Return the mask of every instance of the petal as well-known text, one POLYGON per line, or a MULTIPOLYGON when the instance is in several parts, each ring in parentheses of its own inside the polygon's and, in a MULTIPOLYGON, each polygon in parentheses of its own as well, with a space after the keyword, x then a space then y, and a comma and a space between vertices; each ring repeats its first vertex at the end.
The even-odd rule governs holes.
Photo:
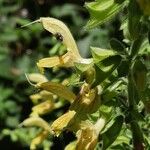
POLYGON ((51 100, 47 100, 47 101, 41 103, 33 107, 32 108, 32 112, 33 110, 32 114, 36 114, 41 115, 45 114, 53 110, 54 108, 54 104, 51 100))
POLYGON ((44 58, 40 60, 39 61, 37 64, 37 65, 39 69, 46 68, 50 68, 55 66, 66 67, 70 67, 74 66, 74 62, 75 62, 77 61, 73 55, 71 54, 73 53, 68 52, 67 53, 61 56, 50 57, 44 58))
POLYGON ((43 100, 41 101, 49 100, 53 100, 53 94, 44 90, 42 90, 42 91, 36 94, 31 95, 30 98, 34 104, 38 104, 39 102, 39 101, 43 100))
POLYGON ((65 46, 66 46, 68 51, 72 51, 70 52, 75 55, 73 56, 77 58, 81 58, 81 57, 79 53, 77 46, 73 37, 70 31, 66 25, 61 21, 57 19, 48 17, 42 17, 41 16, 40 21, 42 24, 44 28, 45 29, 54 35, 55 35, 59 33, 62 37, 63 38, 62 41, 65 46))
POLYGON ((43 131, 39 133, 31 142, 30 146, 30 150, 35 150, 37 147, 37 145, 41 144, 45 139, 48 135, 50 133, 46 131, 43 131))
POLYGON ((71 102, 73 100, 76 98, 76 95, 66 87, 64 85, 57 83, 50 82, 46 82, 44 83, 38 84, 37 87, 50 92, 59 96, 71 102))
POLYGON ((55 120, 51 126, 52 130, 54 131, 57 136, 62 132, 64 128, 69 127, 67 126, 72 124, 72 122, 76 122, 75 121, 74 117, 76 113, 75 111, 68 111, 68 112, 61 116, 57 119, 55 120))
POLYGON ((37 83, 44 82, 48 81, 46 77, 44 75, 37 73, 30 73, 32 74, 27 74, 27 76, 29 80, 29 81, 37 83))
POLYGON ((96 134, 95 135, 95 131, 93 127, 87 127, 87 128, 80 130, 77 132, 77 136, 78 140, 76 150, 94 150, 95 147, 97 143, 97 138, 98 138, 96 134))
POLYGON ((62 60, 61 61, 61 57, 55 56, 56 57, 52 57, 44 58, 40 60, 39 61, 37 64, 38 67, 41 68, 49 68, 59 65, 64 64, 62 60))
POLYGON ((76 147, 77 141, 74 141, 70 143, 65 147, 65 150, 76 150, 76 147))
POLYGON ((48 132, 52 133, 52 131, 49 125, 46 121, 39 117, 31 117, 26 119, 19 125, 22 126, 28 126, 26 127, 35 126, 40 127, 47 131, 50 131, 48 132))

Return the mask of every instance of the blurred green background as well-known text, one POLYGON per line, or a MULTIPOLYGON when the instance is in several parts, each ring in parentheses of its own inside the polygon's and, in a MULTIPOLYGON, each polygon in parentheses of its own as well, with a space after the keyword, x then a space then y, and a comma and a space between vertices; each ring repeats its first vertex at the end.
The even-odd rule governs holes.
MULTIPOLYGON (((109 38, 112 37, 122 39, 122 33, 119 29, 120 24, 119 17, 104 25, 98 28, 88 31, 84 27, 89 19, 89 15, 84 5, 85 1, 81 0, 18 0, 0 0, 0 149, 11 150, 29 149, 29 145, 31 140, 39 130, 35 128, 18 128, 19 123, 23 121, 30 114, 32 105, 33 105, 28 96, 37 92, 27 81, 25 77, 25 73, 34 73, 39 71, 36 66, 36 62, 41 58, 64 53, 65 49, 61 44, 57 42, 55 38, 51 36, 48 32, 44 30, 40 24, 36 24, 23 28, 20 27, 43 16, 48 17, 54 17, 59 19, 66 23, 70 29, 79 47, 81 55, 84 57, 90 57, 90 46, 97 46, 103 48, 108 48, 109 38)), ((59 149, 59 150, 64 149, 65 145, 69 143, 74 137, 70 132, 58 138, 52 137, 43 143, 43 147, 40 148, 46 150, 50 148, 54 150, 59 149)), ((67 70, 64 70, 58 75, 56 71, 55 73, 50 70, 49 73, 49 78, 58 77, 63 79, 67 70)), ((45 116, 48 118, 52 116, 45 116)))

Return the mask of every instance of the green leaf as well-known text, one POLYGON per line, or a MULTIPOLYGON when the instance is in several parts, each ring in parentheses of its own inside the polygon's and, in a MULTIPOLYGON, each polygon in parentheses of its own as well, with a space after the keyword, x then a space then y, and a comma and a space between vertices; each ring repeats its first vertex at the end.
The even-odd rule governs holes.
POLYGON ((129 69, 129 61, 125 60, 122 60, 121 63, 118 68, 118 75, 119 77, 123 77, 127 76, 129 69))
POLYGON ((116 53, 112 50, 109 50, 95 47, 91 47, 91 51, 92 55, 93 58, 95 63, 96 63, 110 56, 116 55, 114 54, 116 53))
POLYGON ((88 28, 92 28, 96 26, 100 25, 113 17, 117 13, 121 10, 125 3, 125 0, 122 4, 120 1, 120 3, 113 0, 97 0, 94 2, 86 3, 86 5, 85 5, 88 10, 90 14, 90 21, 88 22, 86 27, 88 28))
POLYGON ((139 100, 139 95, 134 79, 133 77, 130 73, 128 76, 128 98, 130 106, 131 107, 135 107, 136 104, 138 104, 140 99, 139 100))
POLYGON ((100 107, 100 114, 108 120, 112 117, 113 107, 102 104, 100 107))
POLYGON ((102 82, 111 75, 111 74, 119 65, 121 61, 121 57, 118 55, 113 55, 115 56, 111 56, 106 58, 99 62, 95 64, 95 69, 96 73, 95 77, 95 81, 92 86, 94 86, 92 87, 96 86, 102 82))
POLYGON ((141 24, 140 23, 141 15, 141 11, 139 7, 139 5, 138 5, 136 0, 130 0, 129 6, 128 11, 129 9, 129 14, 128 27, 130 34, 131 38, 134 40, 138 38, 140 34, 140 28, 141 24))
POLYGON ((112 82, 110 86, 107 87, 105 86, 106 87, 102 94, 103 99, 103 103, 106 99, 106 101, 112 100, 113 97, 117 96, 118 93, 117 88, 123 83, 121 82, 123 81, 119 80, 115 82, 112 82))
POLYGON ((128 137, 121 135, 122 136, 118 136, 116 140, 113 144, 113 146, 118 146, 122 144, 123 143, 127 144, 128 145, 129 145, 130 139, 128 137))
POLYGON ((77 71, 80 73, 84 72, 91 68, 93 65, 93 63, 88 64, 78 63, 74 63, 77 71))
POLYGON ((123 120, 123 116, 117 116, 115 119, 115 120, 113 124, 107 131, 102 134, 103 146, 102 150, 105 150, 106 149, 115 141, 119 134, 122 128, 124 118, 123 120))
POLYGON ((133 41, 132 44, 130 48, 130 54, 131 58, 135 57, 139 52, 141 47, 144 40, 144 36, 140 35, 142 36, 138 36, 140 37, 135 40, 134 39, 134 43, 133 41))
POLYGON ((125 45, 120 42, 120 41, 114 38, 113 37, 110 41, 110 45, 112 49, 116 51, 120 54, 121 53, 122 54, 126 54, 126 52, 125 45))
POLYGON ((80 83, 80 78, 79 74, 75 74, 71 75, 72 76, 68 79, 68 83, 67 86, 71 86, 73 85, 76 86, 74 85, 78 86, 76 85, 80 86, 81 82, 80 83))
POLYGON ((130 124, 131 126, 132 134, 133 138, 133 142, 137 142, 137 144, 142 142, 143 144, 144 140, 143 133, 138 123, 136 122, 138 121, 132 120, 130 124))

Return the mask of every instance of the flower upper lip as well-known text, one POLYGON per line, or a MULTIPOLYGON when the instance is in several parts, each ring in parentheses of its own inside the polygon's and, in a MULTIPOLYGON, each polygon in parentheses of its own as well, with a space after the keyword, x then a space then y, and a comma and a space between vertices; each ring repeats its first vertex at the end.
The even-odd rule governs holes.
POLYGON ((74 39, 70 31, 66 25, 61 21, 57 19, 48 17, 41 17, 39 20, 39 22, 41 22, 44 28, 45 29, 54 35, 59 35, 60 38, 60 36, 63 37, 63 41, 62 39, 63 44, 67 47, 67 51, 71 51, 74 55, 76 57, 81 58, 81 56, 80 56, 78 48, 74 39))

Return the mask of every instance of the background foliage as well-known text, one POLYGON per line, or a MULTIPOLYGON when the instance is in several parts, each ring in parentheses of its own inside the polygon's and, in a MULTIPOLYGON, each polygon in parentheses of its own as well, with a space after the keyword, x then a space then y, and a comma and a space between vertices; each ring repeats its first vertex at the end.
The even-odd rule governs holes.
MULTIPOLYGON (((0 79, 0 145, 2 149, 28 149, 31 140, 39 131, 39 129, 33 128, 19 128, 18 126, 30 113, 32 105, 32 101, 28 98, 30 94, 37 93, 34 88, 30 86, 25 77, 25 73, 29 73, 38 72, 36 65, 37 60, 38 60, 49 55, 64 54, 65 49, 61 44, 57 42, 55 38, 51 37, 48 32, 44 31, 41 25, 36 24, 27 28, 21 28, 21 26, 37 19, 42 16, 49 16, 58 18, 65 22, 69 27, 76 40, 80 50, 81 55, 84 57, 88 57, 91 55, 89 46, 105 48, 110 48, 109 42, 112 37, 122 41, 123 37, 123 32, 119 28, 123 19, 121 13, 116 16, 115 18, 99 27, 91 30, 86 30, 84 27, 89 19, 89 14, 83 5, 84 5, 84 1, 62 1, 48 0, 50 1, 42 0, 33 0, 29 1, 23 0, 1 0, 0 4, 0 79)), ((48 150, 51 145, 51 149, 63 149, 71 141, 75 138, 73 134, 68 132, 61 135, 59 138, 51 137, 41 145, 41 149, 48 150)), ((112 149, 121 149, 122 147, 118 145, 124 141, 123 145, 124 149, 132 149, 132 147, 129 143, 131 138, 131 134, 129 130, 124 127, 123 128, 117 141, 112 145, 112 149)), ((51 69, 46 72, 48 75, 49 79, 62 80, 70 75, 71 75, 72 70, 65 69, 60 71, 51 69)), ((44 116, 44 118, 50 121, 55 119, 69 108, 69 104, 66 103, 63 109, 54 111, 50 116, 44 116)), ((145 135, 149 136, 149 132, 148 130, 150 123, 150 118, 147 114, 145 118, 145 123, 141 123, 145 135)), ((97 22, 91 23, 89 21, 89 27, 93 25, 97 25, 97 22)), ((106 97, 111 97, 106 91, 106 97)), ((113 113, 120 111, 118 108, 113 113)), ((90 11, 90 5, 86 6, 90 11)), ((102 108, 104 111, 109 109, 102 108)), ((112 95, 116 93, 110 92, 112 95)), ((93 120, 97 117, 93 116, 93 120)), ((149 145, 149 140, 147 140, 147 141, 149 145)))
MULTIPOLYGON (((76 39, 81 50, 82 55, 85 56, 91 55, 89 53, 89 45, 108 47, 107 42, 109 38, 109 34, 113 34, 114 30, 113 28, 108 30, 104 26, 101 30, 96 29, 91 31, 87 31, 82 28, 87 23, 88 14, 85 8, 81 7, 83 5, 83 1, 61 1, 57 1, 33 0, 29 1, 23 0, 1 0, 0 3, 0 31, 1 29, 0 38, 0 94, 0 145, 2 149, 28 149, 31 140, 34 136, 37 131, 33 128, 29 129, 23 128, 25 129, 18 128, 19 123, 27 117, 31 110, 32 103, 30 99, 29 100, 29 95, 37 92, 29 85, 25 77, 25 73, 29 73, 38 72, 37 70, 36 63, 38 59, 50 54, 53 55, 57 53, 63 53, 63 48, 60 44, 56 44, 56 39, 52 38, 49 34, 43 30, 42 26, 38 25, 31 26, 28 28, 21 28, 21 26, 32 21, 33 20, 37 19, 41 16, 49 16, 58 18, 62 20, 68 24, 72 32, 76 39), (55 51, 59 46, 62 51, 55 51)), ((62 139, 54 139, 53 140, 55 144, 62 142, 62 139)), ((44 142, 45 148, 49 146, 49 142, 45 143, 44 142)), ((62 72, 61 79, 66 75, 62 72)), ((51 75, 55 76, 56 72, 51 75)), ((54 144, 54 150, 56 147, 54 144)), ((61 145, 63 149, 63 145, 61 145)))

